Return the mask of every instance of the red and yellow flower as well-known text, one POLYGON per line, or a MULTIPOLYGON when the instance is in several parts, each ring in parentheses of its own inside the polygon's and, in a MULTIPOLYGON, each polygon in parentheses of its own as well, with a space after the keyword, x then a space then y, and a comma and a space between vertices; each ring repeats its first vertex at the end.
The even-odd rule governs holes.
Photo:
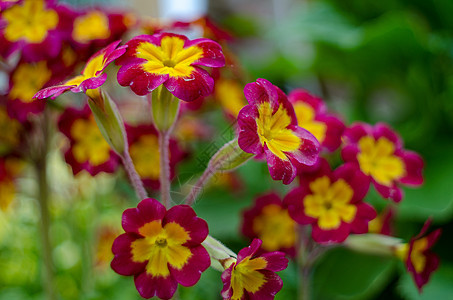
POLYGON ((387 125, 379 123, 374 126, 362 123, 357 123, 345 130, 343 138, 345 145, 342 150, 342 157, 347 162, 353 162, 359 165, 361 171, 368 177, 382 197, 398 202, 403 198, 403 192, 399 186, 401 184, 411 186, 420 186, 423 182, 422 172, 423 166, 423 160, 417 153, 410 151, 404 150, 401 138, 391 129, 387 125))
MULTIPOLYGON (((155 189, 159 189, 160 164, 160 160, 158 140, 158 132, 153 125, 144 125, 133 126, 127 125, 126 129, 129 146, 129 152, 135 167, 145 186, 155 189)), ((171 139, 169 144, 170 158, 170 177, 174 178, 176 164, 184 158, 186 154, 182 151, 180 149, 176 140, 171 139)))
POLYGON ((112 13, 99 9, 90 9, 78 13, 73 19, 71 37, 74 41, 82 46, 94 44, 104 45, 116 39, 120 39, 125 32, 136 23, 135 19, 129 14, 125 13, 112 13))
POLYGON ((7 211, 11 204, 14 200, 16 196, 17 189, 15 180, 23 168, 24 161, 16 157, 12 156, 2 157, 0 159, 0 210, 7 211))
POLYGON ((275 273, 287 268, 288 264, 288 260, 282 252, 273 252, 257 255, 257 253, 262 243, 260 239, 254 239, 249 247, 244 248, 238 252, 237 261, 230 264, 222 274, 223 288, 221 294, 223 299, 240 300, 250 299, 251 300, 274 299, 275 295, 280 291, 283 285, 281 278, 275 273))
POLYGON ((244 152, 255 154, 259 158, 265 157, 266 158, 271 176, 274 180, 282 180, 284 184, 288 184, 292 182, 299 171, 305 166, 311 166, 317 162, 319 151, 319 142, 311 133, 297 125, 297 121, 294 110, 291 104, 284 93, 278 88, 265 79, 258 79, 256 82, 247 84, 244 90, 245 97, 250 104, 242 108, 238 116, 239 134, 238 141, 239 145, 244 152))
POLYGON ((163 84, 175 97, 185 101, 193 101, 200 97, 205 97, 211 94, 213 90, 214 82, 209 73, 199 66, 212 67, 224 67, 225 61, 220 45, 211 40, 205 39, 190 40, 181 35, 166 33, 154 35, 143 35, 135 37, 127 43, 128 47, 126 53, 119 62, 122 66, 118 73, 118 82, 123 86, 129 86, 138 95, 146 95, 163 84))
POLYGON ((305 90, 301 89, 295 89, 289 93, 288 98, 293 105, 298 122, 298 125, 312 133, 320 143, 322 148, 326 149, 331 152, 337 150, 341 143, 341 137, 345 128, 344 123, 337 117, 327 112, 327 107, 321 98, 319 98, 312 95, 305 90))
POLYGON ((140 202, 137 207, 125 210, 122 217, 122 225, 125 233, 115 239, 112 249, 114 257, 111 263, 112 269, 119 274, 127 276, 134 276, 135 285, 141 296, 145 298, 157 297, 163 299, 170 299, 176 291, 178 283, 184 286, 193 286, 200 278, 202 272, 211 265, 209 254, 201 244, 208 235, 208 227, 206 222, 197 216, 191 207, 184 205, 178 205, 171 208, 167 211, 164 206, 154 199, 148 198, 140 202))
POLYGON ((284 201, 288 207, 290 216, 298 223, 303 225, 312 224, 312 239, 319 243, 340 243, 344 241, 350 233, 355 233, 359 234, 368 232, 368 222, 376 217, 376 212, 372 206, 362 201, 368 190, 367 179, 353 164, 346 164, 341 166, 332 172, 326 160, 322 159, 320 167, 317 171, 310 173, 305 173, 302 175, 301 186, 294 189, 285 197, 284 201))
POLYGON ((50 97, 55 98, 64 92, 70 90, 75 93, 80 92, 86 93, 103 85, 107 78, 107 74, 103 72, 108 65, 126 52, 126 46, 117 47, 121 41, 116 41, 94 54, 88 61, 81 74, 71 79, 60 85, 49 87, 41 90, 32 98, 39 99, 44 99, 50 97))
POLYGON ((407 269, 411 274, 420 292, 422 291, 422 287, 429 282, 430 276, 439 266, 439 257, 431 251, 431 249, 439 238, 441 233, 441 229, 438 229, 425 236, 425 234, 431 222, 428 220, 423 227, 420 233, 416 236, 412 238, 408 244, 402 244, 395 248, 395 255, 403 261, 406 265, 407 269))
POLYGON ((67 108, 60 117, 58 124, 59 130, 70 140, 70 144, 65 154, 65 160, 72 168, 74 175, 78 174, 80 171, 85 170, 93 176, 101 172, 111 173, 115 171, 119 162, 119 157, 113 151, 102 135, 87 104, 83 109, 67 108))
POLYGON ((278 195, 274 193, 270 193, 257 198, 253 207, 243 212, 243 216, 241 230, 244 235, 252 239, 257 238, 263 241, 261 248, 265 251, 282 251, 292 256, 295 256, 296 234, 297 224, 290 216, 287 208, 278 195))
POLYGON ((24 0, 11 6, 2 12, 0 22, 2 29, 0 34, 3 44, 1 48, 4 56, 8 56, 19 49, 23 57, 28 61, 35 61, 51 57, 55 57, 59 52, 61 48, 61 35, 58 33, 60 21, 60 12, 54 1, 50 0, 24 0))

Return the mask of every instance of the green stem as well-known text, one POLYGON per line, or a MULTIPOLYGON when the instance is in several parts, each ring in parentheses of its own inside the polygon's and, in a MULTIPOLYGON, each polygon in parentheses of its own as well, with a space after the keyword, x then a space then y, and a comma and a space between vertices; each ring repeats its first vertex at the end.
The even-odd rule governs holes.
POLYGON ((126 146, 123 153, 121 155, 122 161, 129 178, 134 189, 140 201, 148 197, 147 193, 143 185, 143 183, 135 168, 127 146, 126 146))
POLYGON ((171 204, 170 185, 170 165, 169 148, 169 144, 170 136, 169 131, 161 131, 159 134, 159 143, 160 165, 160 182, 161 200, 166 208, 170 208, 171 204))
POLYGON ((44 113, 42 128, 43 138, 41 151, 35 161, 35 168, 37 175, 39 192, 38 190, 38 196, 41 218, 41 227, 40 227, 43 256, 44 268, 45 275, 44 276, 44 286, 47 295, 47 299, 52 300, 56 299, 56 294, 54 288, 54 268, 52 260, 52 249, 49 234, 50 223, 49 206, 49 185, 47 177, 47 159, 49 139, 49 117, 47 109, 44 113))

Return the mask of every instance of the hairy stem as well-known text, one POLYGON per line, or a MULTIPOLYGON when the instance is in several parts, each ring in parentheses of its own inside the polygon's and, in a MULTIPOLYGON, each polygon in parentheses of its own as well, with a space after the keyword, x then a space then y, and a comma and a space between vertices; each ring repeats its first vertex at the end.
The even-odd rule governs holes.
POLYGON ((147 193, 143 185, 142 181, 135 168, 132 160, 127 146, 126 146, 124 151, 122 155, 121 154, 122 161, 129 178, 134 189, 140 201, 148 197, 147 193))
POLYGON ((161 200, 165 207, 168 208, 171 206, 170 185, 170 164, 169 149, 170 131, 160 131, 159 134, 159 143, 160 165, 160 184, 161 200))
POLYGON ((221 164, 219 161, 218 163, 214 164, 209 164, 208 166, 192 188, 188 196, 186 197, 185 204, 190 206, 193 204, 205 185, 217 171, 221 164))

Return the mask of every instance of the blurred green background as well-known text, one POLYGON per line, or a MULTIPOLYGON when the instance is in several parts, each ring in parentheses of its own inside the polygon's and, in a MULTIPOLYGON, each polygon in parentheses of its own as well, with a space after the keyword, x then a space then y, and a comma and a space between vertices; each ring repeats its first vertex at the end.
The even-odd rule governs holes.
MULTIPOLYGON (((303 87, 324 98, 331 110, 341 115, 348 125, 353 121, 388 122, 404 138, 406 148, 420 153, 425 159, 425 183, 421 188, 404 190, 406 195, 399 208, 396 226, 397 235, 406 240, 418 233, 427 217, 433 217, 433 229, 443 227, 443 234, 434 249, 441 258, 441 266, 420 296, 400 261, 354 253, 344 249, 337 249, 324 256, 314 270, 313 292, 316 299, 453 299, 453 239, 453 140, 453 2, 449 0, 403 0, 361 1, 357 0, 267 1, 231 1, 210 1, 209 14, 238 37, 232 46, 252 81, 259 77, 267 79, 287 91, 297 87, 303 87)), ((51 232, 56 273, 56 285, 61 299, 140 299, 131 278, 118 276, 109 267, 107 262, 94 267, 99 233, 105 226, 119 231, 122 210, 136 205, 135 196, 124 176, 99 176, 94 180, 81 176, 74 181, 62 161, 60 151, 51 154, 52 167, 49 176, 52 187, 51 232)), ((39 245, 39 212, 35 198, 34 177, 21 179, 22 190, 13 214, 0 214, 0 299, 46 299, 41 287, 42 275, 41 249, 39 245)), ((236 171, 243 188, 217 186, 205 190, 195 207, 199 215, 208 221, 211 234, 236 251, 247 245, 248 241, 239 236, 240 212, 251 205, 255 196, 275 189, 283 196, 289 188, 271 180, 265 164, 253 161, 236 171)), ((218 271, 208 270, 195 287, 179 289, 181 299, 218 299, 222 285, 218 271)), ((179 176, 174 180, 173 197, 177 202, 185 187, 180 185, 202 170, 197 156, 212 145, 213 141, 202 141, 190 145, 195 154, 179 168, 179 176)), ((285 286, 275 299, 296 299, 298 282, 295 266, 291 265, 281 273, 285 286)), ((220 111, 209 111, 200 116, 219 132, 214 143, 221 144, 223 137, 220 133, 232 124, 220 111)), ((372 191, 367 198, 379 208, 386 204, 372 191)), ((88 1, 77 1, 85 5, 88 1)))

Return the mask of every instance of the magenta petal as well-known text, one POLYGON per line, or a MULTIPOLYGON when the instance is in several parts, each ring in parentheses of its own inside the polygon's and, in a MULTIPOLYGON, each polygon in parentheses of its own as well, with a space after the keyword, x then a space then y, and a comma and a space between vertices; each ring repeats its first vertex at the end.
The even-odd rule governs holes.
POLYGON ((238 264, 244 259, 247 257, 251 257, 252 256, 258 251, 261 246, 262 242, 260 239, 254 239, 250 245, 250 246, 247 247, 240 250, 237 256, 237 264, 238 264))
POLYGON ((154 277, 144 272, 134 278, 135 285, 140 295, 144 298, 148 299, 152 297, 156 296, 161 299, 168 299, 172 298, 177 288, 177 283, 171 276, 163 277, 154 277))
POLYGON ((263 153, 263 146, 262 146, 257 133, 257 129, 256 118, 258 113, 256 107, 253 105, 247 105, 241 109, 238 115, 238 125, 240 130, 238 136, 238 143, 241 149, 245 152, 254 154, 258 155, 263 153))
POLYGON ((195 100, 201 97, 205 97, 209 96, 212 92, 214 87, 214 81, 207 71, 195 66, 190 76, 186 77, 174 77, 170 76, 168 80, 163 84, 175 97, 184 101, 190 102, 195 100))
POLYGON ((354 163, 345 163, 339 167, 334 171, 334 175, 337 180, 341 178, 345 180, 351 187, 354 191, 354 195, 350 202, 355 203, 362 200, 366 195, 368 191, 371 180, 369 176, 367 176, 361 172, 358 165, 354 163))
POLYGON ((373 127, 370 125, 365 123, 359 122, 353 124, 348 128, 344 131, 344 133, 343 137, 347 143, 356 143, 364 136, 368 135, 372 136, 373 131, 373 127))
POLYGON ((281 290, 283 286, 283 282, 281 278, 275 273, 271 271, 267 270, 260 270, 259 272, 265 275, 265 279, 266 281, 262 287, 255 293, 246 292, 249 297, 245 299, 256 300, 273 300, 276 294, 281 290))
POLYGON ((73 85, 56 85, 58 86, 54 86, 43 89, 39 91, 34 95, 33 99, 44 99, 53 96, 52 99, 54 99, 61 94, 66 91, 77 86, 73 85))
POLYGON ((341 137, 345 129, 344 123, 338 118, 334 116, 330 115, 325 115, 323 116, 316 117, 316 120, 324 123, 327 125, 327 129, 325 137, 323 143, 322 141, 322 146, 332 152, 339 148, 341 144, 341 137))
POLYGON ((347 162, 356 162, 357 164, 357 154, 359 153, 359 149, 357 145, 358 144, 351 144, 344 146, 344 147, 341 151, 341 155, 344 161, 347 162))
POLYGON ((137 263, 132 260, 132 255, 129 253, 121 253, 115 255, 110 265, 113 270, 117 273, 124 276, 131 276, 140 273, 144 270, 146 266, 146 262, 142 263, 137 263))
POLYGON ((273 251, 275 252, 266 253, 260 256, 266 259, 267 264, 265 269, 270 270, 276 272, 281 271, 287 268, 288 264, 288 259, 286 258, 284 253, 277 251, 273 251))
POLYGON ((196 39, 191 41, 187 40, 184 46, 186 48, 193 46, 197 46, 203 50, 203 56, 192 64, 195 65, 200 65, 210 67, 221 67, 225 66, 225 59, 222 50, 221 46, 216 42, 209 39, 202 38, 200 39, 196 39))
POLYGON ((379 184, 377 182, 373 181, 373 183, 377 191, 382 197, 386 199, 390 199, 397 203, 401 201, 403 196, 403 192, 395 183, 394 185, 390 187, 379 184))
POLYGON ((231 280, 231 276, 232 270, 235 265, 236 264, 233 264, 221 274, 221 279, 223 283, 223 287, 221 291, 221 295, 223 298, 224 299, 229 299, 232 297, 231 280))
POLYGON ((360 234, 367 233, 368 231, 368 225, 370 221, 376 218, 377 214, 375 210, 370 204, 366 203, 359 203, 355 206, 357 206, 357 213, 355 219, 352 223, 351 226, 351 230, 353 233, 360 234))
POLYGON ((136 208, 129 208, 124 211, 122 215, 122 226, 125 231, 128 232, 139 234, 139 230, 146 222, 139 213, 138 209, 136 208))
POLYGON ((260 78, 255 82, 247 84, 244 89, 244 94, 249 104, 254 104, 256 105, 265 102, 270 102, 274 107, 276 103, 277 105, 278 94, 277 90, 274 85, 267 80, 260 78))
POLYGON ((82 90, 84 92, 89 89, 95 89, 103 85, 107 79, 107 74, 105 73, 102 74, 96 77, 92 77, 87 79, 82 82, 79 86, 82 90))
POLYGON ((302 142, 298 152, 291 152, 291 156, 301 164, 310 166, 315 164, 318 158, 320 147, 319 141, 308 131, 300 127, 296 126, 291 126, 287 129, 290 129, 300 138, 302 142))
POLYGON ((149 94, 151 92, 166 81, 169 77, 169 74, 162 75, 158 75, 145 72, 142 65, 126 65, 121 67, 118 72, 117 77, 118 82, 122 86, 129 86, 137 95, 141 96, 149 94))
POLYGON ((330 230, 324 230, 320 228, 316 223, 312 227, 312 236, 313 240, 317 242, 322 244, 339 243, 343 242, 347 238, 350 233, 350 224, 342 222, 338 229, 330 230))
POLYGON ((165 224, 169 223, 174 222, 178 224, 184 228, 190 235, 190 240, 185 243, 188 245, 196 245, 202 243, 206 238, 208 234, 208 227, 207 223, 203 219, 199 218, 191 207, 186 205, 177 205, 169 209, 167 213, 163 222, 165 224))
POLYGON ((288 207, 288 212, 292 219, 298 223, 302 225, 307 225, 312 223, 316 221, 316 218, 309 217, 304 214, 304 209, 303 202, 305 197, 308 193, 308 189, 305 189, 300 187, 296 187, 287 194, 283 200, 284 204, 288 207))
POLYGON ((422 173, 424 164, 422 157, 416 153, 411 151, 404 151, 402 155, 403 160, 406 168, 406 175, 398 181, 404 184, 412 186, 420 186, 423 182, 423 177, 422 173))
POLYGON ((195 285, 199 280, 203 271, 205 271, 211 264, 210 257, 208 253, 204 247, 201 245, 190 249, 193 254, 183 267, 179 270, 169 265, 170 272, 177 282, 183 286, 187 287, 195 285))
POLYGON ((375 125, 373 129, 374 133, 373 136, 377 141, 380 137, 384 137, 390 141, 395 145, 395 149, 398 150, 402 148, 402 139, 398 136, 396 132, 395 132, 391 129, 385 124, 383 123, 379 123, 375 125))
POLYGON ((143 200, 137 205, 137 209, 143 220, 147 221, 145 222, 150 222, 156 220, 162 220, 166 214, 166 210, 165 206, 155 199, 151 198, 147 198, 143 200))
POLYGON ((289 184, 293 181, 297 174, 296 167, 288 160, 284 161, 272 153, 267 147, 267 145, 265 145, 264 149, 268 166, 269 171, 271 176, 273 180, 282 180, 283 184, 289 184))

